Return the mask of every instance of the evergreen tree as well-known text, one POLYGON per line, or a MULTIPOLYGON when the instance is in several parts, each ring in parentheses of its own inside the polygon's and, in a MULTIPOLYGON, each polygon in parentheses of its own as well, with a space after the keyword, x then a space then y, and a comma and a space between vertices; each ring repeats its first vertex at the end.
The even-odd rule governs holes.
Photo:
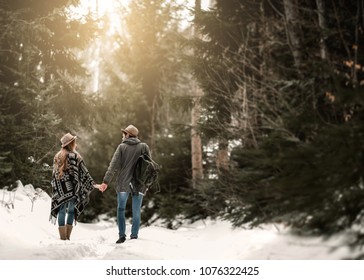
POLYGON ((135 116, 135 120, 144 133, 145 140, 149 142, 152 152, 156 154, 156 143, 159 132, 163 129, 160 123, 167 121, 166 125, 168 128, 168 118, 166 121, 167 106, 163 106, 168 100, 176 89, 176 82, 181 71, 180 62, 178 55, 179 22, 178 11, 181 7, 172 2, 162 0, 154 1, 138 0, 130 3, 129 10, 125 20, 127 36, 121 43, 120 52, 123 56, 123 67, 122 71, 127 74, 129 79, 138 86, 135 93, 140 95, 139 102, 135 102, 134 109, 137 113, 135 116))
MULTIPOLYGON (((190 87, 186 68, 181 62, 182 50, 178 11, 180 7, 173 2, 165 1, 151 1, 139 0, 131 2, 128 8, 121 7, 115 10, 120 16, 123 28, 111 35, 107 33, 109 21, 104 18, 104 25, 98 32, 102 45, 99 50, 100 59, 98 97, 96 110, 98 114, 94 124, 94 130, 89 137, 90 144, 87 148, 88 166, 96 181, 101 181, 113 154, 122 137, 121 129, 130 124, 137 126, 140 132, 140 139, 148 144, 152 149, 152 157, 162 166, 161 175, 161 193, 154 195, 153 190, 145 197, 144 207, 143 222, 150 223, 154 220, 156 213, 160 213, 159 217, 171 221, 173 216, 179 214, 176 207, 172 214, 168 214, 170 205, 164 194, 170 191, 171 185, 168 179, 175 181, 176 173, 166 173, 164 167, 170 161, 177 160, 174 164, 179 165, 182 161, 178 158, 186 156, 186 150, 184 146, 184 134, 181 140, 173 126, 185 127, 188 120, 187 113, 180 110, 180 105, 174 105, 177 99, 188 94, 190 87), (173 153, 177 156, 167 156, 173 153)), ((113 190, 115 182, 111 182, 110 190, 101 196, 96 195, 92 200, 90 209, 96 213, 106 213, 110 216, 115 216, 116 199, 113 190)), ((176 185, 176 189, 187 184, 188 180, 184 177, 191 168, 185 170, 178 169, 180 182, 176 185)), ((180 190, 173 193, 178 196, 180 190)), ((185 164, 180 168, 186 168, 185 164)))
MULTIPOLYGON (((233 82, 238 85, 236 93, 243 89, 244 95, 232 102, 239 109, 239 102, 247 103, 244 109, 245 115, 235 114, 237 124, 247 124, 242 127, 236 127, 234 138, 240 137, 242 145, 237 145, 231 153, 233 168, 227 175, 228 182, 216 181, 214 194, 225 200, 224 210, 215 209, 237 225, 284 221, 298 229, 328 234, 362 224, 362 167, 362 86, 363 72, 361 68, 362 54, 358 51, 362 44, 362 15, 358 12, 362 7, 360 3, 340 3, 316 1, 270 1, 266 3, 262 1, 236 1, 233 9, 228 8, 234 4, 219 5, 217 0, 217 6, 225 12, 216 13, 212 22, 219 22, 226 27, 230 24, 244 36, 234 36, 240 48, 234 50, 228 61, 223 58, 214 62, 224 66, 235 65, 243 68, 232 68, 233 82), (292 30, 288 28, 287 17, 296 24, 292 30), (248 13, 253 16, 233 17, 234 13, 248 13), (247 145, 247 135, 254 145, 247 145), (317 16, 316 9, 326 12, 317 16), (230 13, 231 17, 223 17, 223 13, 230 13)), ((214 78, 217 71, 211 70, 212 74, 206 71, 201 72, 199 78, 202 84, 214 78)), ((221 42, 211 34, 206 45, 219 46, 221 42)), ((212 206, 215 202, 211 196, 205 196, 212 206)), ((212 53, 209 47, 200 57, 212 53)), ((203 25, 214 25, 205 19, 203 25)), ((214 54, 210 59, 222 57, 214 54)), ((218 32, 211 31, 216 37, 218 32)), ((218 69, 215 63, 212 69, 218 69)), ((205 96, 213 101, 213 97, 205 96)))
POLYGON ((75 128, 77 121, 86 118, 86 104, 80 80, 75 78, 86 73, 75 58, 74 50, 87 42, 88 33, 86 25, 71 19, 67 19, 64 8, 68 1, 39 1, 11 1, 3 2, 0 9, 3 31, 0 41, 0 58, 1 62, 0 71, 0 80, 1 120, 0 125, 1 179, 3 186, 19 180, 47 189, 50 181, 50 167, 52 163, 54 153, 59 149, 59 138, 66 129, 75 128))

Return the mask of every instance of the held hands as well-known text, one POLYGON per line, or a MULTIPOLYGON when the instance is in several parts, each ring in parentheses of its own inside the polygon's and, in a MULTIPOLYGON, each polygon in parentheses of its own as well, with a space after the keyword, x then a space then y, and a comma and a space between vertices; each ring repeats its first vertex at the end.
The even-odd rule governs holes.
POLYGON ((107 189, 108 185, 105 183, 101 183, 103 184, 94 184, 94 187, 98 189, 102 192, 103 192, 107 189))
POLYGON ((106 183, 102 183, 99 187, 99 189, 102 193, 103 192, 107 189, 108 185, 106 183))

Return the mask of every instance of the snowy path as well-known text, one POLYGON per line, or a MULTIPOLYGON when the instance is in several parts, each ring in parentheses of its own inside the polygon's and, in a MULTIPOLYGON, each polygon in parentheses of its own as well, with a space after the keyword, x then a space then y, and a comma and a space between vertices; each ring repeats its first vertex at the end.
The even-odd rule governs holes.
POLYGON ((70 241, 60 241, 58 235, 57 226, 52 225, 42 229, 43 234, 31 234, 32 240, 27 239, 19 235, 3 236, 0 246, 0 259, 66 260, 72 259, 95 260, 93 259, 114 260, 126 259, 131 260, 189 260, 226 259, 254 259, 258 260, 271 259, 338 259, 350 256, 348 249, 344 247, 337 247, 338 240, 331 242, 323 242, 318 238, 299 238, 277 232, 273 229, 269 230, 232 230, 227 222, 212 222, 208 225, 201 225, 194 228, 185 228, 175 231, 153 226, 141 229, 141 237, 137 240, 127 239, 125 243, 119 244, 114 243, 117 238, 117 230, 115 225, 102 226, 91 224, 79 224, 75 227, 70 241))
MULTIPOLYGON (((356 255, 345 246, 343 236, 325 241, 321 238, 305 238, 291 235, 284 229, 279 232, 273 226, 262 229, 234 229, 225 221, 202 221, 182 227, 178 230, 170 230, 158 226, 142 227, 140 231, 140 237, 137 241, 128 239, 122 244, 115 244, 117 237, 117 228, 114 222, 100 222, 96 224, 87 224, 79 223, 74 227, 70 241, 59 241, 57 226, 48 222, 50 199, 48 195, 35 202, 33 213, 30 209, 30 199, 25 195, 29 190, 18 190, 14 209, 8 209, 0 205, 0 260, 67 260, 71 259, 86 260, 118 260, 122 259, 133 260, 265 260, 269 259, 280 260, 315 260, 319 259, 332 260, 346 259, 356 255)), ((130 224, 126 227, 130 231, 130 224)))

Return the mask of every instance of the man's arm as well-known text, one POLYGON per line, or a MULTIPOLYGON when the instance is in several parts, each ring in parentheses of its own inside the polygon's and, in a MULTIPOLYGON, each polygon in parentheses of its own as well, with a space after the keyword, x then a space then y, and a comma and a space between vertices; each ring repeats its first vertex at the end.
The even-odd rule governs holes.
POLYGON ((118 170, 121 166, 121 154, 122 154, 121 150, 121 146, 120 144, 114 153, 114 154, 107 170, 103 179, 103 183, 101 185, 100 190, 104 192, 113 178, 114 175, 118 170))

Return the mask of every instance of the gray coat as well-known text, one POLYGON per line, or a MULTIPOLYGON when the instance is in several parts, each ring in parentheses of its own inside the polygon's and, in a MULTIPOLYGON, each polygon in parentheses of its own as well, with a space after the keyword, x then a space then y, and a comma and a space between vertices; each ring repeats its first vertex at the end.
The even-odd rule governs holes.
POLYGON ((142 153, 147 152, 150 156, 150 151, 148 146, 146 143, 142 143, 138 138, 131 137, 124 140, 117 148, 113 156, 103 180, 104 183, 109 184, 112 180, 116 172, 117 173, 116 180, 116 192, 126 192, 130 191, 130 183, 132 179, 135 164, 138 158, 142 153))

